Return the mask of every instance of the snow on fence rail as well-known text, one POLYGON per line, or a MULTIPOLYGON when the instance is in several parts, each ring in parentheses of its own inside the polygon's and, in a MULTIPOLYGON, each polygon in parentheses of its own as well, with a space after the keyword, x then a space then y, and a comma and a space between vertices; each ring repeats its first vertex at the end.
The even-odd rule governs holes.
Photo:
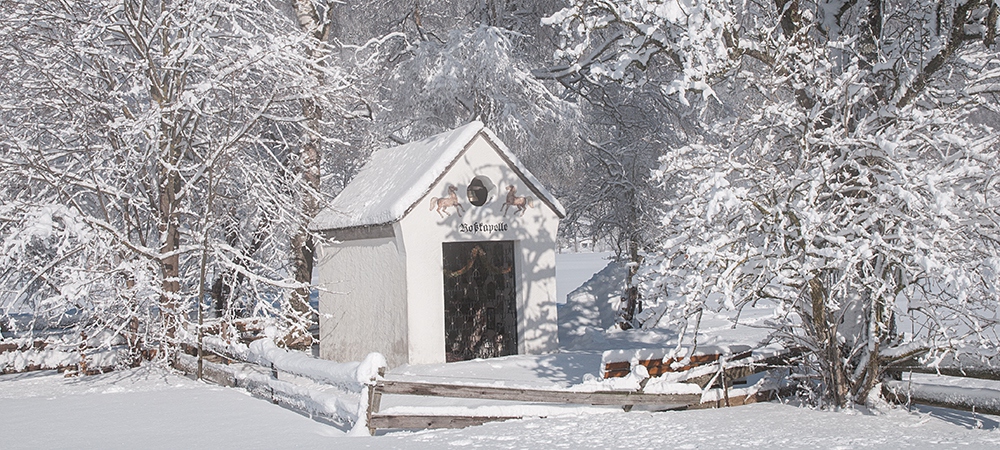
MULTIPOLYGON (((371 353, 363 361, 341 363, 317 359, 303 353, 279 348, 269 338, 259 339, 248 346, 243 344, 227 345, 223 340, 206 338, 202 349, 222 358, 202 358, 202 376, 205 379, 224 386, 242 388, 255 396, 303 413, 342 425, 359 427, 364 430, 367 406, 363 393, 366 385, 382 375, 387 365, 382 354, 371 353)), ((174 367, 194 376, 198 371, 197 347, 188 344, 183 346, 186 353, 179 353, 173 362, 174 367)))
POLYGON ((739 345, 728 347, 714 347, 702 346, 696 352, 682 356, 677 353, 687 353, 683 349, 679 352, 675 349, 645 349, 623 350, 609 350, 602 353, 601 371, 603 378, 624 377, 631 373, 634 367, 638 365, 644 366, 649 376, 654 377, 671 372, 685 372, 695 367, 710 363, 715 362, 721 357, 731 360, 743 359, 750 356, 750 346, 739 345))
POLYGON ((102 348, 94 348, 84 345, 68 344, 56 341, 25 339, 10 339, 0 343, 0 374, 18 373, 42 370, 50 370, 91 375, 108 372, 114 370, 121 360, 120 354, 126 351, 125 346, 118 346, 102 348))
MULTIPOLYGON (((366 384, 387 367, 385 357, 378 353, 371 353, 361 362, 337 362, 315 358, 298 351, 290 351, 276 346, 270 338, 263 338, 252 342, 249 346, 239 343, 230 345, 220 339, 206 336, 202 345, 204 350, 222 357, 224 362, 231 360, 256 364, 260 366, 307 378, 319 383, 333 385, 349 391, 361 392, 366 384)), ((185 344, 183 349, 192 356, 197 356, 197 347, 193 344, 185 344)))
POLYGON ((366 383, 376 378, 387 366, 386 359, 380 353, 369 353, 363 361, 340 363, 311 357, 300 352, 290 351, 278 347, 269 339, 261 339, 249 344, 249 361, 265 366, 270 366, 283 371, 312 379, 316 381, 335 385, 351 391, 361 392, 366 383))
MULTIPOLYGON (((601 371, 605 378, 626 377, 638 373, 646 377, 664 377, 664 381, 694 383, 705 389, 710 385, 721 386, 714 391, 715 399, 708 399, 709 389, 698 405, 690 405, 690 409, 740 405, 773 399, 780 392, 774 389, 746 390, 729 391, 733 381, 773 368, 787 365, 789 359, 801 354, 805 349, 756 349, 752 351, 743 346, 726 347, 704 347, 683 358, 675 356, 675 352, 670 350, 617 350, 604 352, 601 371)), ((892 380, 883 383, 882 396, 892 402, 904 404, 915 403, 990 414, 1000 414, 1000 384, 994 383, 991 388, 964 386, 950 386, 925 382, 917 383, 892 380)), ((1000 381, 1000 369, 986 365, 975 365, 973 361, 960 361, 952 359, 952 363, 962 365, 936 367, 896 365, 889 369, 890 375, 899 378, 903 372, 941 375, 958 379, 972 379, 1000 381)), ((645 389, 647 379, 639 385, 645 389)))
POLYGON ((883 383, 882 395, 888 400, 899 404, 911 404, 911 403, 950 408, 986 414, 1000 415, 1000 390, 981 387, 947 385, 932 383, 897 380, 891 380, 883 383))
POLYGON ((600 372, 605 379, 627 377, 634 374, 642 378, 651 378, 662 377, 671 382, 693 383, 705 389, 708 385, 730 386, 734 380, 742 379, 748 376, 788 364, 788 359, 801 354, 802 349, 766 348, 753 349, 744 345, 731 346, 702 346, 696 351, 689 353, 682 349, 645 349, 604 351, 600 372))
POLYGON ((901 374, 904 372, 910 372, 928 374, 933 374, 965 378, 973 378, 987 380, 1000 381, 1000 368, 994 367, 979 366, 951 367, 946 366, 940 367, 934 367, 910 365, 908 366, 894 366, 890 369, 897 374, 901 374))
MULTIPOLYGON (((280 380, 270 369, 258 366, 256 371, 252 365, 240 363, 224 364, 203 361, 202 373, 203 379, 225 386, 244 389, 254 396, 305 414, 312 418, 320 418, 339 425, 349 426, 358 422, 364 403, 359 401, 361 397, 360 393, 345 392, 337 389, 325 391, 293 382, 280 380)), ((197 357, 185 354, 179 354, 174 362, 174 367, 189 374, 196 374, 198 365, 197 357)))
POLYGON ((882 396, 892 402, 903 404, 921 404, 991 414, 1000 414, 1000 357, 983 349, 965 349, 965 353, 953 354, 934 360, 933 365, 917 364, 925 356, 926 352, 911 352, 909 357, 895 363, 886 369, 888 377, 893 379, 882 383, 882 396), (916 376, 920 381, 914 381, 914 374, 921 374, 916 376))

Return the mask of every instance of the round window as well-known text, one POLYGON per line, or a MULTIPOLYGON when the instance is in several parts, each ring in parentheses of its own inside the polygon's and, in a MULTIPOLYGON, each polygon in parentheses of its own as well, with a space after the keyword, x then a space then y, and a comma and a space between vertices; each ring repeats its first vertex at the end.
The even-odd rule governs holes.
POLYGON ((487 202, 491 188, 493 185, 488 178, 481 176, 476 176, 470 183, 467 190, 467 195, 470 203, 476 206, 482 206, 487 202))

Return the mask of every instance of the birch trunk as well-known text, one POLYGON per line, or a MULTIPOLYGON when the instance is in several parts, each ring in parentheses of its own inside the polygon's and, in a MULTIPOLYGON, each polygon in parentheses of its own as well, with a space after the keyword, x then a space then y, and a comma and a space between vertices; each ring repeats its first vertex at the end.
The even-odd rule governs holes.
MULTIPOLYGON (((311 337, 305 332, 315 320, 309 303, 310 290, 314 261, 314 242, 307 228, 309 222, 318 212, 318 195, 320 191, 320 167, 322 142, 319 133, 322 116, 322 108, 314 98, 307 96, 301 100, 303 116, 303 137, 298 160, 294 167, 296 178, 302 179, 302 224, 293 237, 291 242, 294 279, 303 286, 293 291, 290 298, 291 311, 288 311, 302 327, 285 343, 290 347, 299 348, 311 346, 311 337)), ((313 3, 308 0, 293 0, 292 4, 301 29, 315 38, 309 51, 309 61, 320 61, 322 43, 328 38, 329 25, 323 23, 313 3)), ((322 83, 322 74, 314 72, 317 82, 322 83)))

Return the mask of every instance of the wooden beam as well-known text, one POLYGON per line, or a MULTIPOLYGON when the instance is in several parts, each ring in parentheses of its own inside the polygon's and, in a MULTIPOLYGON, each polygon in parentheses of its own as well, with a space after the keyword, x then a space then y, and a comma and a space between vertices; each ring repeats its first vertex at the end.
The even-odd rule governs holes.
MULTIPOLYGON (((638 361, 638 364, 645 366, 650 376, 655 377, 668 373, 681 372, 687 371, 695 367, 713 363, 719 360, 722 354, 705 354, 691 356, 687 364, 676 368, 672 367, 673 364, 684 360, 684 358, 652 359, 638 361)), ((624 377, 631 373, 631 363, 628 361, 615 361, 605 363, 604 368, 604 378, 624 377)), ((726 361, 736 361, 748 358, 752 356, 752 351, 746 351, 744 352, 730 356, 726 361)))
POLYGON ((377 382, 376 387, 383 394, 390 394, 502 400, 528 402, 562 403, 590 405, 612 405, 616 406, 637 405, 674 405, 681 406, 700 402, 701 394, 651 394, 628 391, 606 391, 588 392, 556 391, 499 387, 489 387, 424 383, 384 380, 377 382))
POLYGON ((959 367, 945 367, 935 368, 923 366, 890 366, 886 371, 892 373, 897 377, 901 376, 902 372, 909 372, 938 375, 937 374, 956 377, 973 378, 996 381, 1000 381, 1000 369, 987 367, 969 367, 965 368, 959 367))
MULTIPOLYGON (((727 381, 726 387, 731 386, 733 381, 738 380, 765 371, 770 370, 772 366, 760 364, 754 364, 752 365, 740 365, 725 368, 724 374, 727 381)), ((704 389, 716 376, 717 372, 713 372, 687 379, 683 382, 695 384, 704 389)))
MULTIPOLYGON (((964 393, 945 396, 935 395, 933 388, 938 386, 928 386, 929 393, 924 391, 921 384, 917 383, 911 384, 904 381, 891 380, 883 382, 882 393, 884 398, 898 404, 904 404, 911 403, 962 410, 985 414, 1000 415, 1000 406, 988 395, 976 395, 980 389, 972 388, 963 389, 964 393)), ((986 389, 982 391, 989 391, 991 395, 994 391, 986 389)))
MULTIPOLYGON (((777 397, 775 391, 769 390, 746 395, 731 396, 728 400, 730 407, 741 406, 761 402, 766 402, 772 400, 777 397)), ((702 403, 691 405, 686 408, 690 410, 699 409, 706 409, 727 407, 725 398, 720 400, 709 401, 702 403)))
POLYGON ((518 419, 522 418, 517 416, 432 416, 410 415, 373 415, 369 420, 369 429, 373 431, 377 429, 423 429, 446 428, 462 428, 481 425, 485 423, 518 419))

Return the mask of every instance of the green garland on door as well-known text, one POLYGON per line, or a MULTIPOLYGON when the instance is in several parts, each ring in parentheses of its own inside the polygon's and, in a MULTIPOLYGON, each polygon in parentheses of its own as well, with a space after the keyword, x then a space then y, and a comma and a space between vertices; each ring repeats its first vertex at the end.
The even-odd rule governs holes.
POLYGON ((485 265, 490 272, 496 274, 507 274, 512 270, 512 266, 498 268, 491 263, 488 259, 485 259, 486 253, 479 245, 472 248, 468 262, 460 269, 456 271, 445 271, 446 275, 450 278, 458 277, 466 273, 473 267, 476 258, 484 258, 485 265))

